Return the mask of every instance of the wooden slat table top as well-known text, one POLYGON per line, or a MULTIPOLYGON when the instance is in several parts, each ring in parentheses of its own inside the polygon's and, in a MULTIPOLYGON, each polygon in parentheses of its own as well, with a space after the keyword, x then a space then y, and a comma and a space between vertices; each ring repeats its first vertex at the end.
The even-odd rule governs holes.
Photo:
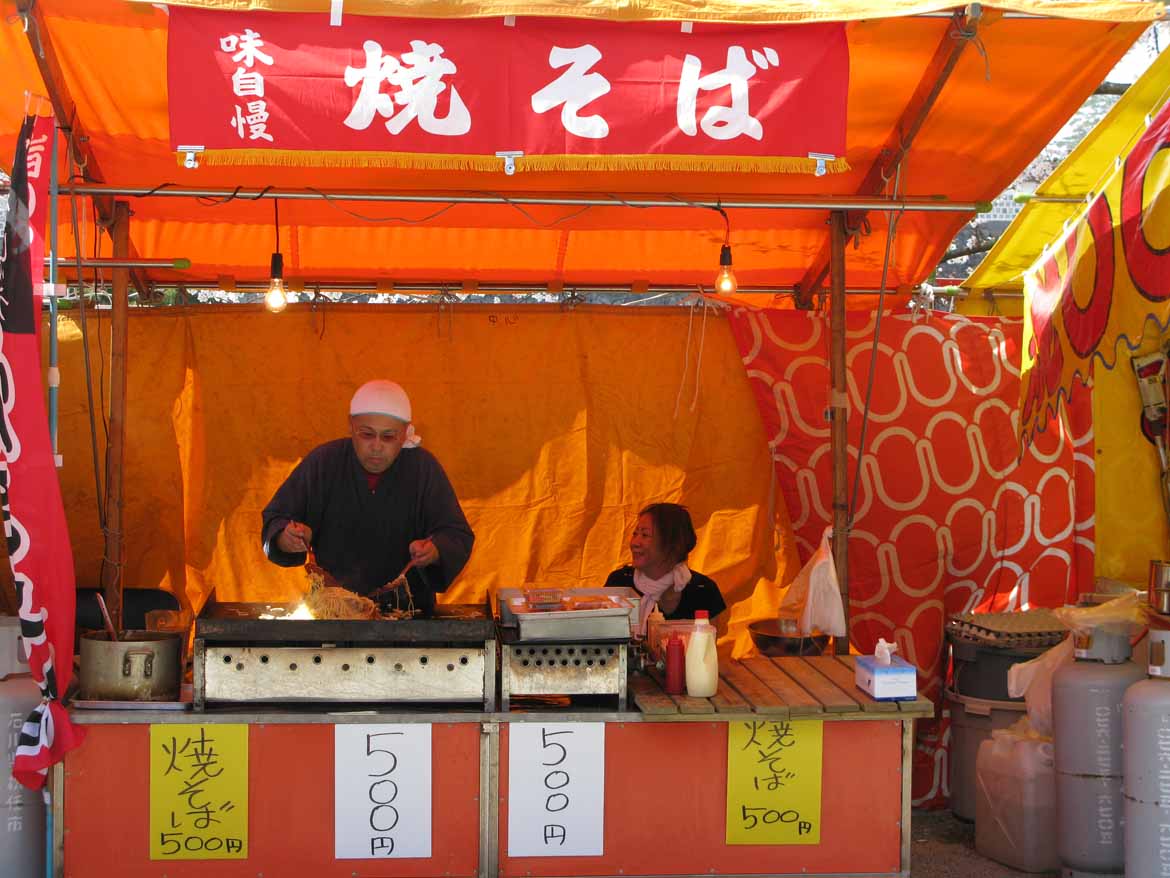
POLYGON ((739 662, 733 661, 724 664, 721 668, 721 677, 741 696, 752 712, 781 717, 789 717, 789 707, 770 689, 739 662))
POLYGON ((716 709, 709 698, 692 697, 686 694, 673 695, 667 692, 664 679, 659 671, 653 670, 648 674, 668 698, 672 700, 681 714, 707 714, 714 713, 716 709))
POLYGON ((744 698, 727 679, 721 676, 716 694, 709 699, 718 713, 742 714, 751 712, 752 708, 744 698))
POLYGON ((860 711, 860 707, 857 701, 810 665, 801 657, 774 657, 770 660, 795 681, 815 699, 821 703, 826 712, 836 713, 860 711))
MULTIPOLYGON (((933 717, 935 710, 933 701, 920 695, 915 700, 899 701, 891 702, 897 705, 900 714, 908 714, 917 717, 933 717)), ((840 656, 836 658, 847 667, 851 675, 855 672, 855 656, 849 655, 847 656, 840 656)))
POLYGON ((678 707, 672 699, 661 690, 656 681, 646 675, 638 673, 629 676, 628 687, 634 703, 642 713, 649 715, 667 715, 679 713, 678 707))
POLYGON ((646 718, 691 719, 718 714, 728 717, 758 714, 776 718, 871 719, 899 720, 934 716, 934 706, 931 700, 921 697, 911 701, 882 701, 874 699, 855 686, 854 656, 767 657, 757 656, 738 661, 723 662, 720 667, 719 689, 711 698, 695 698, 685 695, 672 696, 666 693, 660 671, 630 675, 629 688, 632 702, 646 718))
POLYGON ((807 663, 836 684, 841 689, 855 699, 863 712, 884 713, 899 713, 897 702, 879 701, 858 688, 855 683, 854 671, 835 656, 814 656, 804 659, 807 663))
POLYGON ((825 712, 825 706, 765 656, 744 659, 741 664, 776 694, 779 699, 788 706, 790 716, 794 717, 821 714, 825 712))

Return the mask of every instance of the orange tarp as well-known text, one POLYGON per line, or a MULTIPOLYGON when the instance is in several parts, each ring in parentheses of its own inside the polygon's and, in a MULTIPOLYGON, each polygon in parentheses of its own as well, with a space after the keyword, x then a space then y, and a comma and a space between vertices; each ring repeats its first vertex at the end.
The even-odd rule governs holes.
MULTIPOLYGON (((420 17, 560 16, 629 21, 671 20, 746 23, 789 23, 895 17, 953 10, 954 5, 930 0, 705 0, 700 4, 687 0, 574 0, 381 0, 346 0, 344 10, 350 14, 420 17)), ((1041 16, 1063 16, 1113 21, 1151 21, 1161 17, 1161 10, 1153 4, 1131 0, 1095 0, 1091 3, 1075 0, 1000 0, 984 5, 1001 10, 1041 16)), ((330 0, 172 0, 171 5, 236 11, 251 10, 286 11, 329 13, 330 0)), ((146 4, 151 0, 132 0, 146 4)))
MULTIPOLYGON (((354 387, 372 377, 391 376, 403 384, 412 397, 416 428, 447 470, 478 538, 472 557, 447 599, 479 602, 494 588, 525 585, 600 586, 611 569, 628 562, 627 536, 639 508, 654 501, 678 501, 689 505, 700 537, 691 564, 716 580, 732 608, 720 625, 742 652, 750 645, 744 623, 776 613, 780 587, 797 569, 790 537, 775 550, 769 509, 775 506, 780 535, 790 534, 779 493, 772 494, 769 447, 726 319, 717 313, 691 319, 685 309, 514 309, 338 306, 316 310, 296 305, 277 317, 251 307, 209 307, 131 312, 126 454, 125 586, 167 588, 197 609, 213 587, 221 599, 291 599, 308 585, 302 570, 277 568, 263 557, 259 537, 260 511, 299 459, 318 443, 345 434, 348 401, 354 387)), ((61 478, 80 584, 97 585, 103 547, 96 514, 80 332, 74 315, 62 316, 61 478)), ((95 381, 99 375, 99 345, 108 350, 108 311, 90 322, 95 381)))
MULTIPOLYGON (((106 182, 121 186, 324 188, 329 190, 632 193, 735 198, 855 194, 883 148, 896 144, 900 121, 915 93, 935 82, 927 70, 939 43, 950 45, 953 24, 945 18, 877 18, 848 24, 851 71, 846 159, 853 170, 818 178, 805 174, 590 172, 467 172, 350 168, 207 166, 185 171, 169 148, 165 75, 166 13, 151 5, 110 0, 40 0, 48 31, 60 57, 65 80, 106 182)), ((285 203, 281 213, 288 275, 312 280, 529 281, 711 284, 723 223, 713 211, 685 207, 664 209, 576 208, 456 207, 428 220, 441 206, 285 203), (379 221, 354 218, 347 209, 379 221)), ((979 44, 967 47, 915 141, 903 173, 904 193, 963 201, 988 200, 1000 192, 1090 93, 1144 27, 1144 23, 1003 17, 990 10, 978 30, 979 44)), ((225 276, 255 280, 265 277, 273 240, 271 204, 199 204, 191 200, 135 199, 131 237, 138 254, 147 258, 189 258, 189 272, 154 272, 158 279, 192 282, 225 276)), ((799 281, 828 245, 824 211, 736 210, 730 216, 737 275, 743 284, 788 285, 799 281)), ((920 282, 928 275, 967 214, 906 214, 899 227, 889 281, 894 286, 920 282)), ((26 89, 43 93, 19 19, 0 26, 0 60, 18 75, 0 81, 0 155, 10 155, 26 89)), ((873 231, 849 255, 848 284, 875 288, 880 280, 886 220, 872 215, 873 231)), ((1134 4, 1032 4, 1060 14, 1131 18, 1134 4)), ((445 3, 443 14, 457 14, 486 5, 445 3)), ((72 230, 63 226, 61 253, 72 249, 72 230)), ((825 7, 825 17, 846 16, 840 3, 825 7)), ((754 3, 777 11, 786 4, 754 3)))

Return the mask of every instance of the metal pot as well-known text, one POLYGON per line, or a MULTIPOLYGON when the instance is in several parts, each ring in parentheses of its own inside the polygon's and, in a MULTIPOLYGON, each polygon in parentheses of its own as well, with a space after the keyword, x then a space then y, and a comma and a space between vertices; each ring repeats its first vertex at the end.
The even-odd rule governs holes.
POLYGON ((748 628, 753 642, 760 653, 766 656, 799 656, 822 655, 829 641, 829 635, 818 633, 811 635, 800 635, 798 626, 789 625, 785 619, 767 619, 750 622, 748 628))
POLYGON ((180 678, 180 638, 177 634, 141 631, 125 631, 118 642, 112 642, 106 632, 85 633, 81 637, 80 693, 83 699, 110 701, 157 701, 178 700, 180 678))
POLYGON ((1170 561, 1152 560, 1150 564, 1148 595, 1149 603, 1155 613, 1165 615, 1170 614, 1170 561))

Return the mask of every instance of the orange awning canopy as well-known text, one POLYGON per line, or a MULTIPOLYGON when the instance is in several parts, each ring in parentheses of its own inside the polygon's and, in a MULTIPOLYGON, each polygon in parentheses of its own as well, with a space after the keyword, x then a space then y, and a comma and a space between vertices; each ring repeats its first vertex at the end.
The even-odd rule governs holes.
MULTIPOLYGON (((154 5, 113 0, 40 0, 35 7, 59 60, 60 82, 44 84, 19 17, 0 25, 0 62, 9 74, 0 81, 0 155, 11 157, 26 92, 68 94, 96 165, 84 172, 110 186, 151 188, 171 184, 187 189, 353 190, 404 193, 585 193, 623 198, 639 195, 735 201, 870 194, 871 169, 914 120, 914 107, 938 80, 936 54, 956 40, 951 18, 922 16, 857 19, 865 4, 817 4, 822 16, 849 18, 850 82, 846 158, 851 170, 828 175, 598 171, 504 173, 331 167, 214 165, 185 170, 169 146, 166 75, 167 12, 154 5)), ((353 281, 711 284, 724 231, 720 216, 708 209, 489 205, 397 204, 281 200, 281 238, 287 276, 312 282, 353 281)), ((1004 3, 1009 12, 986 10, 974 42, 966 47, 914 139, 900 178, 905 195, 965 202, 989 201, 1010 182, 1098 85, 1158 10, 1149 3, 1004 3), (1023 17, 1009 11, 1033 6, 1076 18, 1023 17)), ((133 198, 130 241, 142 259, 189 258, 190 270, 147 270, 146 278, 162 282, 265 279, 274 236, 271 201, 133 198)), ((826 210, 728 210, 737 277, 742 285, 787 286, 807 281, 828 256, 826 210)), ((925 280, 969 213, 906 213, 899 223, 888 282, 894 288, 925 280)), ((868 231, 848 253, 847 284, 853 288, 875 288, 880 282, 885 249, 886 217, 870 213, 868 231)), ((436 2, 414 6, 416 15, 504 15, 498 3, 436 2)), ((812 16, 811 6, 774 1, 739 4, 758 21, 781 21, 784 14, 812 16)), ((79 202, 78 244, 85 255, 94 254, 93 209, 79 202)), ((584 15, 629 18, 627 4, 571 4, 584 15)), ((68 259, 75 247, 68 200, 62 202, 59 252, 68 259)), ((230 3, 192 0, 187 5, 304 9, 307 2, 230 3)), ((633 4, 646 17, 670 17, 671 2, 633 4)), ((941 5, 903 2, 894 11, 921 13, 941 5)), ((567 14, 570 4, 541 3, 540 14, 567 14)), ((382 11, 405 15, 404 4, 386 3, 382 11)), ((371 11, 347 2, 346 12, 371 11)))

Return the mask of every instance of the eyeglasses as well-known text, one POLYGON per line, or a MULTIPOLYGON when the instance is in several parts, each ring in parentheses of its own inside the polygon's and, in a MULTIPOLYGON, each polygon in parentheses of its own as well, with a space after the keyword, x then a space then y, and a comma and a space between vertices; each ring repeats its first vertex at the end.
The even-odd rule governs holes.
POLYGON ((353 431, 356 437, 364 441, 371 442, 380 439, 384 442, 391 443, 398 441, 402 434, 401 430, 390 430, 379 432, 369 428, 359 428, 353 431))

